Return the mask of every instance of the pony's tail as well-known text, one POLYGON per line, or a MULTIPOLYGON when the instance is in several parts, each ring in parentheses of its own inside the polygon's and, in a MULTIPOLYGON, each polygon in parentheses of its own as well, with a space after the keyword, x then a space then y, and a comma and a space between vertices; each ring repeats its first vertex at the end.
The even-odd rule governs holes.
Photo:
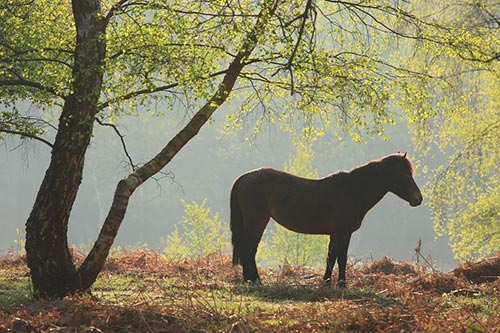
POLYGON ((233 185, 230 196, 230 226, 232 234, 233 256, 232 262, 234 266, 240 264, 240 255, 243 232, 244 232, 243 214, 237 198, 237 190, 239 179, 237 179, 233 185))

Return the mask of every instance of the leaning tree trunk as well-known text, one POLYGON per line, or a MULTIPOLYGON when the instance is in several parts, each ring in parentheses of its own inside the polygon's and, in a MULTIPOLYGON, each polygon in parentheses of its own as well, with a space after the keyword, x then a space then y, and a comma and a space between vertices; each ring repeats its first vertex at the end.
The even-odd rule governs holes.
POLYGON ((82 290, 88 289, 95 281, 104 264, 126 212, 129 200, 134 191, 149 178, 153 176, 169 163, 174 156, 194 137, 219 106, 225 102, 232 90, 237 79, 257 44, 258 38, 264 31, 269 19, 276 9, 278 1, 268 0, 263 2, 262 9, 253 27, 249 32, 240 50, 229 66, 223 79, 218 89, 202 108, 198 111, 184 128, 151 160, 143 166, 137 169, 119 182, 116 187, 112 205, 102 227, 98 238, 91 251, 78 271, 82 290))
POLYGON ((27 260, 34 288, 35 297, 61 297, 82 288, 70 254, 67 241, 67 229, 69 216, 81 181, 84 162, 84 156, 91 138, 98 100, 102 84, 102 66, 105 53, 104 22, 98 15, 101 9, 99 0, 89 0, 87 1, 73 1, 72 8, 77 32, 73 71, 73 92, 66 98, 59 122, 58 130, 53 147, 50 163, 37 195, 35 203, 26 224, 26 246, 27 260))

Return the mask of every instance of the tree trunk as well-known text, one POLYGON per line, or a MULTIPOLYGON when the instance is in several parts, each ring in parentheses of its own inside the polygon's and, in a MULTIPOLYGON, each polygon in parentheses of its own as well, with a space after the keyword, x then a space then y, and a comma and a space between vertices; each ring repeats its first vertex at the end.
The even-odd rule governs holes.
POLYGON ((80 268, 76 270, 69 251, 67 241, 67 228, 69 216, 81 181, 84 162, 84 156, 92 134, 98 99, 102 85, 102 66, 105 53, 105 20, 99 17, 100 5, 98 0, 73 1, 73 12, 77 33, 75 56, 73 93, 67 98, 60 118, 58 131, 52 152, 51 162, 48 168, 36 199, 35 204, 26 224, 26 244, 27 258, 34 287, 35 297, 59 297, 78 291, 86 291, 95 281, 104 264, 125 214, 129 199, 137 187, 161 170, 203 126, 219 106, 225 102, 248 58, 256 46, 258 38, 263 32, 269 18, 276 8, 278 2, 273 0, 263 1, 263 8, 253 28, 249 33, 239 52, 229 66, 221 84, 210 100, 198 111, 184 129, 179 132, 151 161, 136 170, 118 183, 110 210, 105 220, 98 238, 89 254, 80 268))
POLYGON ((80 268, 79 273, 82 290, 88 289, 95 281, 104 264, 126 212, 129 200, 134 191, 143 183, 158 172, 169 163, 174 156, 195 136, 219 106, 225 102, 231 92, 238 77, 245 65, 248 58, 257 45, 258 37, 262 35, 270 17, 276 9, 278 1, 263 1, 262 9, 254 26, 247 36, 239 52, 230 64, 218 89, 202 108, 198 111, 184 128, 151 160, 143 166, 139 168, 118 183, 115 192, 112 205, 102 227, 98 238, 89 254, 80 268))
POLYGON ((101 9, 99 0, 89 0, 85 1, 73 1, 72 7, 77 34, 73 72, 73 92, 66 98, 59 121, 59 125, 52 152, 51 161, 41 185, 34 205, 26 224, 26 244, 27 260, 33 284, 35 297, 61 297, 80 289, 80 282, 68 248, 67 237, 68 219, 81 182, 85 155, 91 136, 97 108, 97 103, 102 84, 102 66, 105 53, 104 22, 98 15, 101 9))

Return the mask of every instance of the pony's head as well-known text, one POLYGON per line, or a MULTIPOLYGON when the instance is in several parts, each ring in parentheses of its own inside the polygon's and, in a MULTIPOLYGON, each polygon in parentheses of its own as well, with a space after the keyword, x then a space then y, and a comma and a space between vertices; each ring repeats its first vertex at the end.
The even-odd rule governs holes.
POLYGON ((387 156, 381 160, 381 161, 384 166, 387 182, 389 187, 389 191, 395 194, 407 202, 413 207, 420 205, 423 200, 422 194, 413 177, 415 169, 411 161, 405 152, 404 154, 398 153, 387 156))

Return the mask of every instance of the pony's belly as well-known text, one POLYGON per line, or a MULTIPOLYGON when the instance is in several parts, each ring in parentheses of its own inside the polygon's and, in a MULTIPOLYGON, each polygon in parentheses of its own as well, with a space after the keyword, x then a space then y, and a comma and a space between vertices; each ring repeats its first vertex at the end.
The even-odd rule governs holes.
POLYGON ((315 219, 302 219, 277 217, 272 215, 273 220, 274 220, 279 224, 287 229, 298 233, 309 234, 331 234, 331 228, 328 224, 322 223, 315 219))

